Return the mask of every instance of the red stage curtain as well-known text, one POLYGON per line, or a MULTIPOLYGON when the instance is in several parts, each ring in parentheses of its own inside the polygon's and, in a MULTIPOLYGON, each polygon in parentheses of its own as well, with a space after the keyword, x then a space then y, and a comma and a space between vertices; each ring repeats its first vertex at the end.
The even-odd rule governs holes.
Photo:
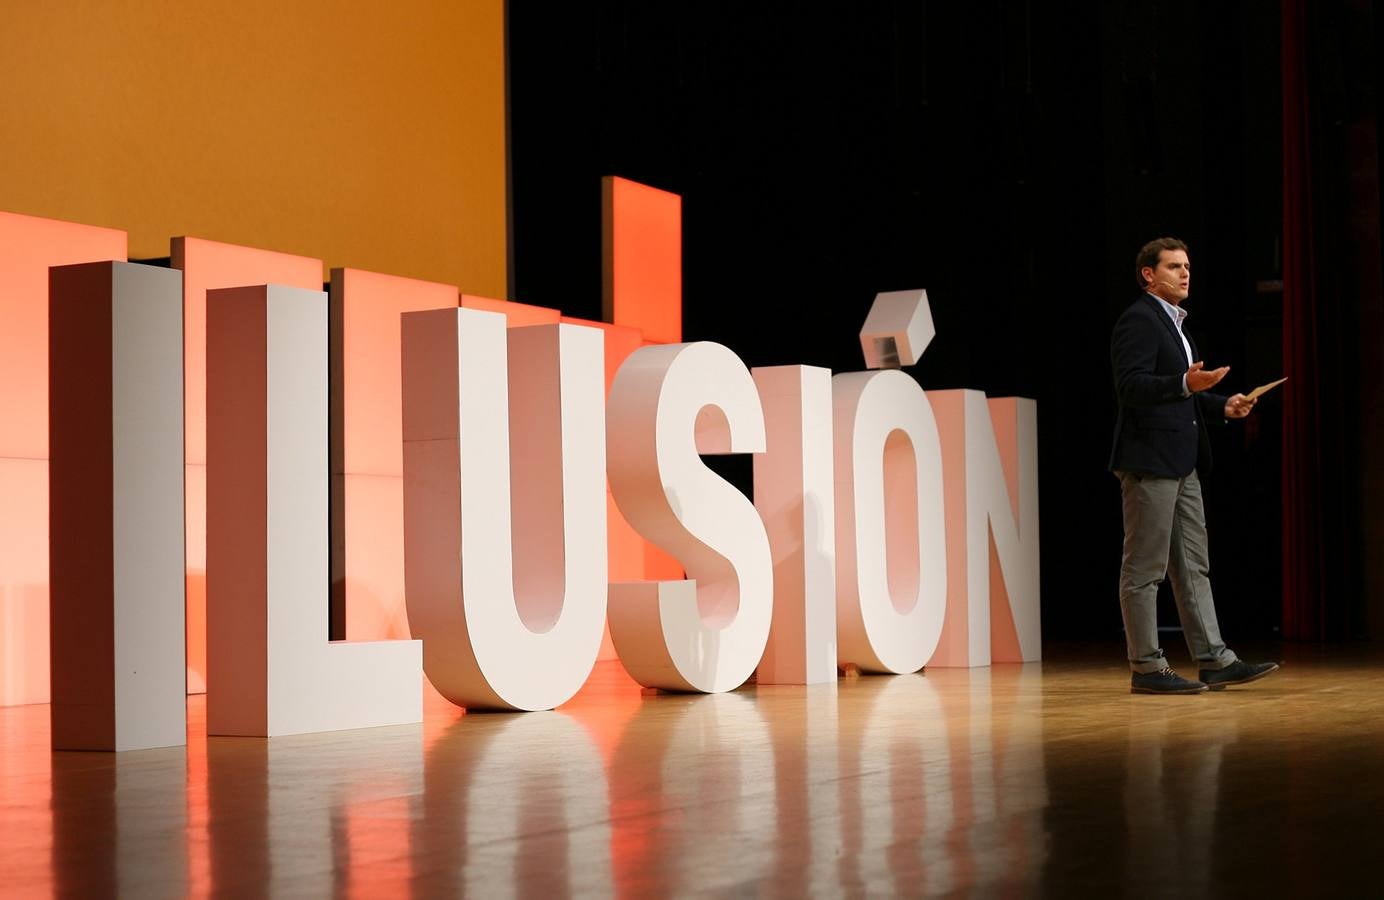
POLYGON ((1377 354, 1372 341, 1362 340, 1363 312, 1378 299, 1366 276, 1377 247, 1362 244, 1357 220, 1376 212, 1360 193, 1360 177, 1378 164, 1373 143, 1360 137, 1375 126, 1345 88, 1374 58, 1347 39, 1362 24, 1342 3, 1313 0, 1282 0, 1283 181, 1283 365, 1289 380, 1283 395, 1282 496, 1283 636, 1299 640, 1354 638, 1362 635, 1361 527, 1364 508, 1362 467, 1373 464, 1374 453, 1361 441, 1360 417, 1378 414, 1361 387, 1363 369, 1377 354))
POLYGON ((1316 284, 1307 58, 1307 0, 1282 0, 1283 181, 1283 365, 1290 380, 1283 398, 1282 467, 1282 566, 1283 636, 1294 639, 1321 639, 1326 618, 1322 565, 1329 552, 1324 542, 1322 458, 1321 375, 1318 352, 1319 323, 1316 284))

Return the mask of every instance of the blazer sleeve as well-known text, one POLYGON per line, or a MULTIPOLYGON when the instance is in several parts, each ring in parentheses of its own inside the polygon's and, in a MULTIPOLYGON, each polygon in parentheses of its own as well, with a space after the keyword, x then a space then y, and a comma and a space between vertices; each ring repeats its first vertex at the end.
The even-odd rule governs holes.
POLYGON ((1230 397, 1206 391, 1193 395, 1197 398, 1200 413, 1204 421, 1212 425, 1226 425, 1225 407, 1230 397))
POLYGON ((1127 313, 1118 320, 1112 334, 1111 353, 1117 393, 1122 406, 1149 406, 1184 400, 1182 381, 1184 372, 1168 375, 1156 374, 1158 343, 1157 335, 1149 333, 1155 325, 1136 313, 1127 313))

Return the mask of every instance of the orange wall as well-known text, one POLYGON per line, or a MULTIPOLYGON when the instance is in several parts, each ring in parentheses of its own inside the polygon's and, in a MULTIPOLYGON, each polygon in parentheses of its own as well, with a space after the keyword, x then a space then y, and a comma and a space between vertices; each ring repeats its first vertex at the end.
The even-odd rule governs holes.
MULTIPOLYGON (((52 0, 4 4, 0 28, 0 210, 111 228, 119 246, 91 256, 70 237, 46 239, 47 231, 74 227, 1 216, 0 223, 30 229, 41 250, 8 247, 16 265, 35 278, 35 288, 1 278, 0 333, 20 342, 0 387, 0 407, 35 406, 45 413, 0 421, 0 496, 0 534, 9 536, 0 550, 0 704, 47 701, 46 468, 46 264, 115 256, 139 258, 169 256, 171 238, 183 235, 296 254, 334 266, 350 266, 439 281, 485 296, 507 297, 503 0, 405 0, 390 5, 353 0, 237 0, 233 3, 52 0)), ((191 607, 201 598, 196 577, 189 582, 191 607)))
POLYGON ((331 266, 349 266, 456 284, 469 293, 506 297, 505 135, 502 0, 405 0, 390 4, 352 0, 237 0, 231 3, 53 1, 5 4, 0 44, 0 209, 126 230, 131 258, 168 256, 170 237, 185 234, 319 258, 331 266))

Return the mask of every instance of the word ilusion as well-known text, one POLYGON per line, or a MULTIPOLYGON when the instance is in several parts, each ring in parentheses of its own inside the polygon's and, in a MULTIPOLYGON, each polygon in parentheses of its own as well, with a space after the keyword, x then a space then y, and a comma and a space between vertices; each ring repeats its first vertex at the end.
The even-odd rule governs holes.
MULTIPOLYGON (((1035 402, 965 390, 926 392, 895 366, 915 363, 934 334, 924 291, 879 294, 860 336, 869 371, 835 374, 815 366, 748 367, 727 347, 707 342, 648 345, 629 354, 606 392, 602 329, 569 323, 507 328, 504 314, 454 307, 403 313, 401 322, 404 582, 411 641, 328 641, 329 551, 328 299, 321 291, 272 285, 206 292, 207 685, 209 733, 265 736, 420 721, 423 673, 446 698, 467 708, 550 709, 573 697, 593 669, 607 624, 620 661, 640 684, 674 691, 727 692, 757 673, 759 683, 829 683, 843 666, 879 673, 1039 659, 1037 438, 1035 402), (606 485, 632 528, 682 563, 685 580, 608 583, 606 485), (753 502, 703 465, 702 454, 754 456, 753 502)), ((57 748, 131 749, 184 743, 183 285, 180 271, 119 262, 54 267, 50 274, 50 494, 53 741, 57 748)))

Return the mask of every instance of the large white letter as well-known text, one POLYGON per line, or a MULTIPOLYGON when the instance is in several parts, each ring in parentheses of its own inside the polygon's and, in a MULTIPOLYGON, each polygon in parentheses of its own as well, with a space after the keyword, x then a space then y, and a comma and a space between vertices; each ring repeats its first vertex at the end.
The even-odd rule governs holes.
POLYGON ((770 628, 773 587, 772 559, 765 530, 752 502, 706 467, 697 454, 764 452, 764 418, 754 381, 742 362, 725 346, 704 342, 645 347, 628 357, 611 387, 608 416, 609 482, 618 507, 633 528, 680 560, 692 580, 611 584, 609 617, 612 639, 626 669, 640 684, 672 690, 715 692, 731 690, 743 683, 760 661, 770 628))
POLYGON ((596 661, 603 634, 607 569, 606 540, 603 336, 599 329, 570 325, 543 325, 506 330, 505 315, 466 309, 443 309, 402 315, 405 563, 405 595, 412 634, 424 640, 424 667, 431 681, 451 702, 468 707, 548 709, 565 702, 581 687, 596 661))
POLYGON ((184 643, 183 434, 181 273, 114 261, 52 268, 50 286, 50 401, 52 746, 56 749, 126 750, 186 744, 184 643))
POLYGON ((1039 600, 1039 543, 1036 402, 1018 398, 987 399, 980 391, 962 389, 927 393, 938 419, 948 480, 946 492, 949 531, 953 538, 948 555, 949 582, 946 621, 933 664, 940 666, 984 666, 994 662, 1026 662, 1041 659, 1039 600))
POLYGON ((836 472, 838 653, 841 663, 852 663, 867 671, 905 673, 916 671, 930 660, 942 630, 947 591, 946 544, 941 447, 933 412, 923 391, 912 378, 894 369, 876 372, 839 374, 833 378, 836 472))
POLYGON ((267 736, 416 722, 422 719, 421 648, 417 641, 329 642, 327 300, 322 292, 276 285, 208 291, 207 396, 208 730, 209 734, 267 736))

